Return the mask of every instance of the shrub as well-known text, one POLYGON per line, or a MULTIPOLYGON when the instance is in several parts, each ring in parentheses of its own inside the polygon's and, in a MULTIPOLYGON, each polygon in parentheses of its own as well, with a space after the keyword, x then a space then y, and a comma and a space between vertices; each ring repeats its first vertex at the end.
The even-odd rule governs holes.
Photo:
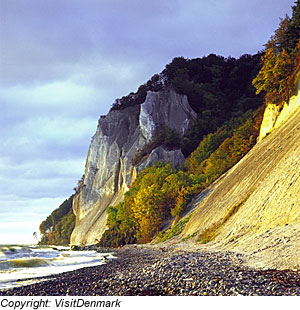
POLYGON ((180 234, 183 230, 188 221, 190 220, 191 216, 191 214, 180 221, 173 227, 163 232, 160 232, 157 236, 157 238, 159 242, 163 242, 172 238, 180 234))

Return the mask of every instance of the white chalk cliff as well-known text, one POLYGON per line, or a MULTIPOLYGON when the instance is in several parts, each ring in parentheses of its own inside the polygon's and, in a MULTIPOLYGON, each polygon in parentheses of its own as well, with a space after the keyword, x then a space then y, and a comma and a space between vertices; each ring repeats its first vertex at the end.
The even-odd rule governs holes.
POLYGON ((76 216, 76 225, 71 237, 71 244, 82 245, 93 244, 99 241, 106 227, 107 214, 106 210, 108 206, 115 205, 122 201, 124 195, 140 170, 158 161, 171 162, 174 166, 178 166, 184 161, 184 157, 180 149, 168 150, 161 146, 154 148, 147 158, 134 167, 132 163, 134 155, 152 140, 158 128, 169 128, 175 130, 182 136, 188 128, 190 122, 196 117, 196 113, 190 107, 186 96, 180 95, 171 90, 163 90, 156 92, 148 91, 144 104, 127 107, 123 109, 110 111, 106 116, 102 116, 99 120, 97 130, 92 139, 87 158, 83 183, 79 191, 75 196, 73 202, 73 209, 76 216))
POLYGON ((285 102, 282 108, 280 106, 270 103, 267 106, 265 110, 264 115, 263 121, 260 130, 260 134, 258 140, 258 142, 262 141, 264 137, 270 133, 273 129, 281 126, 285 122, 295 113, 300 109, 300 80, 299 78, 297 87, 296 94, 290 98, 289 102, 285 102))

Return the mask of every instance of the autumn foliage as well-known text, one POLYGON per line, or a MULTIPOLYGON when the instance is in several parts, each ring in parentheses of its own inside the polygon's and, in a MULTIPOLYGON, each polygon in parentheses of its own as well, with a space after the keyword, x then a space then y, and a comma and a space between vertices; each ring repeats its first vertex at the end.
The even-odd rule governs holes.
POLYGON ((266 45, 266 49, 265 53, 262 57, 262 67, 258 74, 255 78, 252 83, 256 89, 256 93, 258 94, 264 91, 266 95, 265 97, 266 101, 279 105, 284 102, 288 102, 289 98, 293 95, 299 75, 300 57, 300 2, 298 0, 292 8, 293 11, 291 19, 287 16, 283 19, 282 19, 279 27, 266 45))
POLYGON ((144 170, 137 178, 130 189, 125 195, 125 200, 115 207, 110 207, 108 211, 108 228, 105 232, 100 242, 100 246, 121 246, 128 243, 146 243, 152 240, 160 231, 165 220, 171 218, 177 222, 185 210, 192 197, 204 189, 241 159, 251 148, 255 144, 259 131, 263 110, 259 109, 254 113, 250 111, 238 118, 228 122, 214 134, 210 134, 203 139, 199 146, 190 156, 183 167, 178 171, 172 168, 171 164, 166 165, 159 163, 144 170))

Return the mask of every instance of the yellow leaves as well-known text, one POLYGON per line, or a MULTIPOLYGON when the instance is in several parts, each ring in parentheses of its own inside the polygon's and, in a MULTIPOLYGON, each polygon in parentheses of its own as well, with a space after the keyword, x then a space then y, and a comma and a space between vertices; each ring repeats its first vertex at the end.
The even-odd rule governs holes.
POLYGON ((201 158, 206 158, 202 155, 204 150, 202 142, 187 161, 190 162, 192 159, 192 165, 186 165, 188 172, 198 176, 198 188, 203 188, 207 186, 230 168, 244 156, 251 148, 255 143, 260 127, 258 124, 260 121, 263 110, 247 115, 247 118, 242 118, 242 122, 236 122, 236 125, 231 127, 231 130, 227 127, 218 130, 217 134, 223 138, 216 150, 210 153, 208 158, 201 161, 201 158))
POLYGON ((266 100, 273 103, 278 104, 283 101, 287 101, 294 89, 294 79, 295 81, 294 73, 298 70, 299 64, 299 60, 297 60, 297 53, 298 45, 290 54, 284 49, 276 53, 274 47, 270 46, 266 51, 262 59, 263 66, 255 78, 253 79, 252 84, 256 89, 256 94, 258 94, 262 91, 266 91, 266 100))
POLYGON ((269 48, 262 57, 262 61, 263 65, 257 76, 253 79, 252 84, 256 89, 256 94, 259 94, 261 91, 272 92, 276 90, 276 85, 273 74, 274 66, 275 66, 277 57, 273 49, 269 48))
MULTIPOLYGON (((276 63, 271 64, 273 68, 272 72, 274 80, 279 83, 279 92, 285 96, 289 95, 287 88, 292 88, 292 81, 288 79, 295 70, 296 70, 299 63, 296 56, 299 42, 299 27, 300 23, 299 18, 299 3, 292 8, 293 12, 291 18, 287 15, 282 19, 278 28, 276 29, 274 34, 266 45, 267 48, 266 53, 270 50, 274 51, 276 55, 276 63)), ((266 59, 263 59, 263 64, 265 68, 268 64, 266 59)))
POLYGON ((133 217, 138 224, 138 229, 136 235, 139 242, 145 242, 150 240, 159 230, 164 220, 170 216, 170 212, 174 209, 176 214, 180 214, 184 207, 188 196, 194 188, 193 187, 192 180, 187 173, 180 171, 176 171, 169 165, 163 165, 159 164, 145 170, 139 176, 127 195, 125 195, 125 204, 128 209, 132 210, 133 217))
POLYGON ((136 242, 143 243, 151 241, 154 235, 159 232, 164 221, 171 216, 178 219, 193 196, 210 184, 223 173, 234 165, 240 158, 246 154, 253 144, 259 129, 257 123, 260 113, 247 113, 238 120, 233 120, 231 124, 228 123, 224 128, 220 128, 216 133, 208 136, 207 140, 199 145, 199 150, 194 152, 191 156, 193 159, 193 165, 186 165, 185 169, 177 171, 172 169, 171 165, 157 164, 141 172, 129 191, 125 195, 125 200, 115 208, 110 209, 109 216, 109 223, 114 224, 114 227, 110 227, 110 234, 106 233, 106 241, 113 241, 116 246, 130 242, 136 242))
MULTIPOLYGON (((273 70, 274 78, 279 83, 278 92, 281 94, 287 94, 289 86, 289 77, 292 73, 293 69, 293 62, 289 54, 284 50, 283 50, 277 58, 277 60, 273 70)), ((282 98, 286 100, 288 98, 282 98)))
POLYGON ((134 204, 132 207, 133 212, 135 217, 137 218, 142 217, 149 217, 156 211, 158 202, 159 202, 159 194, 158 185, 154 184, 152 184, 152 185, 148 187, 142 188, 137 192, 134 198, 134 204))
POLYGON ((171 215, 179 217, 184 209, 185 206, 187 201, 187 196, 189 195, 190 191, 184 186, 182 186, 178 191, 174 208, 171 209, 171 215))
POLYGON ((134 198, 134 203, 132 206, 134 217, 138 220, 140 228, 138 232, 138 242, 146 242, 150 241, 153 236, 159 229, 163 219, 162 214, 161 205, 163 202, 163 196, 160 192, 157 184, 153 184, 150 186, 141 188, 136 194, 134 198))

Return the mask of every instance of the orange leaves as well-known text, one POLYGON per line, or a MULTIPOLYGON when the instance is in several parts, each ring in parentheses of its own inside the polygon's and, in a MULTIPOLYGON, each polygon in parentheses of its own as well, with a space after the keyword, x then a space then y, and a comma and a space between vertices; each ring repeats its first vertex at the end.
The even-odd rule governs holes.
POLYGON ((267 101, 278 104, 289 99, 291 93, 294 89, 293 83, 291 80, 295 67, 299 66, 296 58, 287 53, 285 49, 280 52, 279 54, 275 54, 274 50, 270 48, 271 49, 267 49, 265 55, 262 57, 263 65, 260 71, 256 77, 252 82, 253 85, 256 89, 257 94, 262 91, 266 91, 266 97, 267 101))
POLYGON ((273 72, 277 59, 277 57, 273 49, 269 48, 271 49, 267 49, 265 53, 262 57, 262 61, 263 65, 257 76, 253 79, 252 84, 256 89, 256 94, 258 94, 262 91, 270 92, 274 92, 278 90, 277 89, 276 80, 274 79, 273 72))
POLYGON ((171 212, 173 216, 180 214, 184 207, 186 202, 189 185, 191 185, 191 181, 188 176, 182 171, 177 171, 170 169, 170 165, 153 167, 148 170, 148 174, 144 174, 142 179, 139 181, 140 185, 134 195, 133 202, 131 206, 135 218, 139 224, 139 228, 137 232, 137 238, 139 242, 148 242, 159 231, 164 220, 169 217, 171 212))
POLYGON ((135 242, 144 243, 151 241, 154 236, 159 232, 165 220, 171 216, 179 219, 192 197, 210 184, 233 165, 248 152, 255 142, 258 134, 262 110, 259 112, 249 112, 237 119, 233 119, 215 133, 207 136, 200 144, 196 151, 192 153, 186 164, 184 169, 178 171, 174 170, 170 164, 166 165, 159 163, 151 167, 146 169, 140 173, 130 189, 125 195, 124 201, 114 208, 109 208, 109 230, 105 232, 104 237, 101 238, 102 246, 118 246, 123 244, 135 242))
POLYGON ((266 45, 266 50, 262 60, 263 66, 252 82, 257 94, 262 91, 266 91, 266 101, 281 105, 283 101, 288 101, 295 89, 296 83, 299 73, 299 66, 300 61, 299 56, 299 3, 293 7, 292 6, 293 12, 291 19, 287 16, 282 20, 277 30, 266 45))

